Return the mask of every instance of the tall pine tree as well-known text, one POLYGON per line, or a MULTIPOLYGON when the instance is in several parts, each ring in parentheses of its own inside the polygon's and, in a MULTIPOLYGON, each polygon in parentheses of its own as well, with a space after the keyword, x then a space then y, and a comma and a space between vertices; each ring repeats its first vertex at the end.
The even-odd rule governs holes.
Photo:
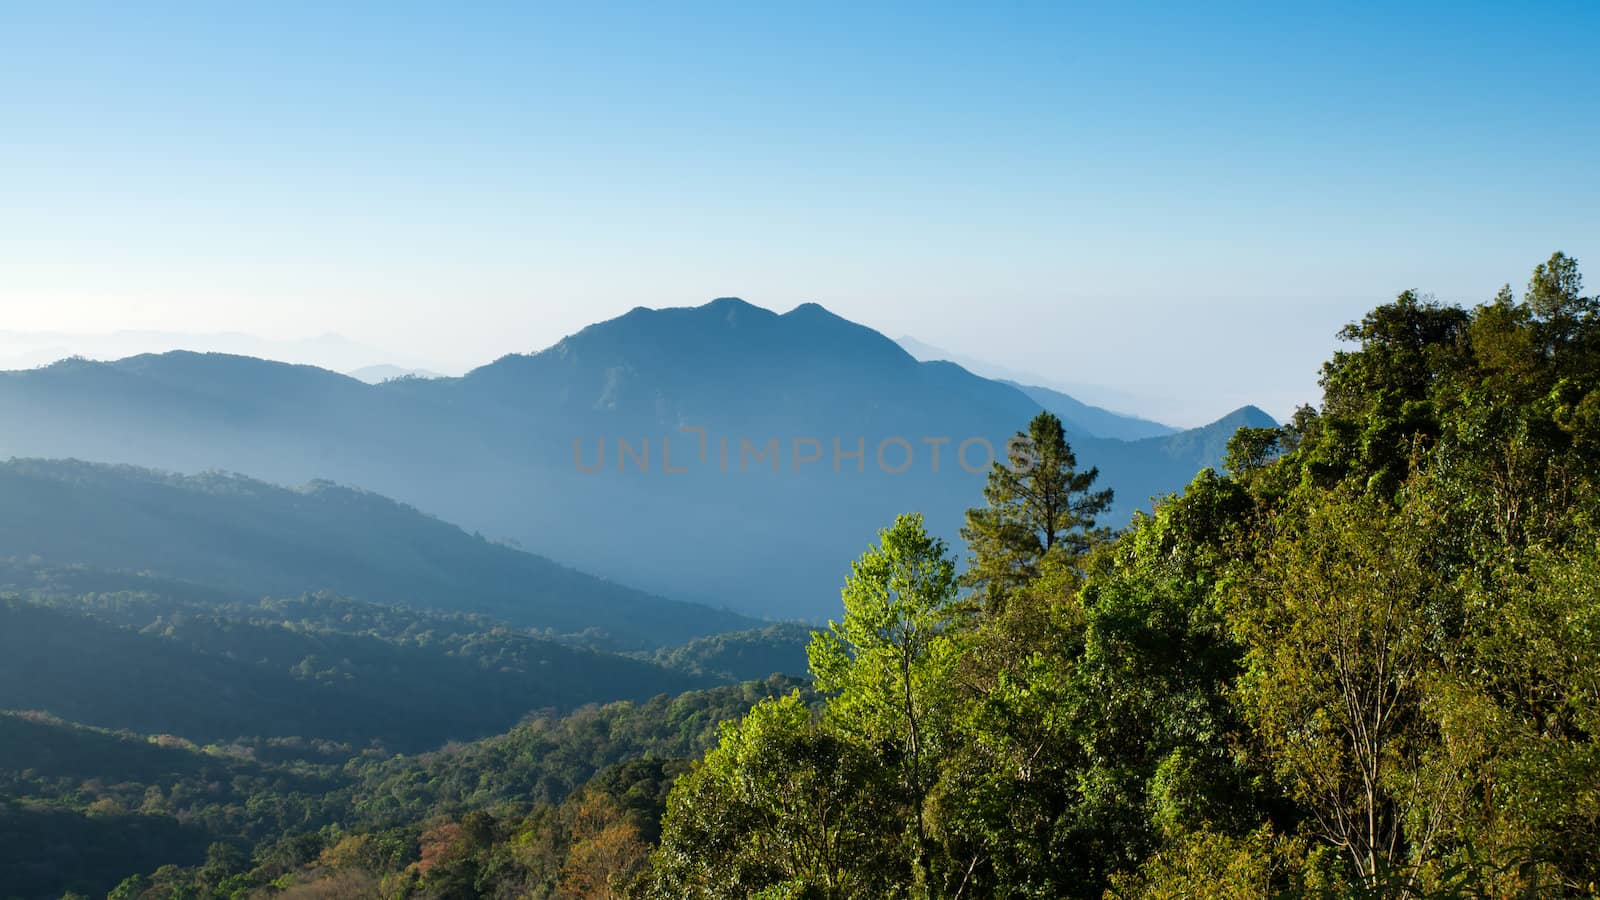
POLYGON ((1112 503, 1112 490, 1091 490, 1099 475, 1096 467, 1080 472, 1059 418, 1048 412, 1040 412, 1008 445, 1007 461, 994 463, 984 490, 986 506, 970 510, 961 533, 970 548, 969 566, 963 582, 978 591, 987 607, 997 607, 1006 595, 1036 578, 1045 556, 1059 553, 1071 558, 1086 552, 1093 539, 1096 517, 1112 503))

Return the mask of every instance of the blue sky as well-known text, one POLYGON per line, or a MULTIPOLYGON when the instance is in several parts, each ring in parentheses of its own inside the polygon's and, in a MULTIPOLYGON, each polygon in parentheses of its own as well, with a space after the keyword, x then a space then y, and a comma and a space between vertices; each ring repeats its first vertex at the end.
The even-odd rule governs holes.
POLYGON ((639 306, 687 305, 730 294, 782 310, 809 299, 882 330, 1064 380, 1112 385, 1137 396, 1140 411, 1190 424, 1252 401, 1279 415, 1315 395, 1315 372, 1340 324, 1409 287, 1475 303, 1559 248, 1600 270, 1600 68, 1593 64, 1600 5, 1290 8, 1280 4, 1197 10, 1184 6, 827 6, 818 4, 624 7, 255 5, 0 4, 0 306, 9 329, 245 331, 286 338, 334 331, 446 370, 546 345, 587 323, 639 306))

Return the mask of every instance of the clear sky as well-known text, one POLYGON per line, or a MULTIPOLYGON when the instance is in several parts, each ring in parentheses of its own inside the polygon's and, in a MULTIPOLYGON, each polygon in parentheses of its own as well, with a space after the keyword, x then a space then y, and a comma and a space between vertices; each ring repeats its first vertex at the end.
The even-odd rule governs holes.
POLYGON ((1600 284, 1600 5, 1440 4, 1405 9, 1095 5, 873 6, 757 3, 629 7, 454 4, 152 4, 0 4, 0 329, 240 331, 287 338, 333 331, 439 368, 462 368, 507 352, 539 349, 587 323, 639 306, 689 305, 728 294, 782 310, 809 299, 884 331, 1061 379, 1121 387, 1140 397, 1141 411, 1189 424, 1253 400, 1278 416, 1315 395, 1315 372, 1340 324, 1407 287, 1462 301, 1483 301, 1558 248, 1578 257, 1600 284))

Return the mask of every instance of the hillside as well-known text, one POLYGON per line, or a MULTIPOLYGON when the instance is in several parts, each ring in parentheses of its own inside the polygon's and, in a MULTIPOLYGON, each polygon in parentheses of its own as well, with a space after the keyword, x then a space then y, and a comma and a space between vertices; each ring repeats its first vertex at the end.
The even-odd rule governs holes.
POLYGON ((570 710, 588 703, 649 697, 722 683, 727 679, 564 645, 479 620, 430 616, 328 596, 201 605, 143 593, 99 593, 90 595, 38 597, 32 602, 0 597, 0 709, 37 710, 91 725, 176 735, 198 742, 294 737, 417 751, 502 730, 534 710, 570 710))
POLYGON ((8 897, 55 898, 67 891, 102 897, 122 883, 125 897, 233 896, 283 878, 303 866, 354 858, 410 861, 425 823, 492 809, 504 817, 525 817, 564 856, 573 836, 553 833, 555 807, 579 791, 599 789, 637 811, 638 823, 654 832, 670 781, 714 741, 718 722, 738 717, 754 703, 798 687, 794 680, 775 678, 639 702, 616 701, 562 715, 543 713, 491 737, 413 756, 317 746, 303 739, 203 747, 180 738, 88 727, 33 713, 0 712, 0 888, 8 897))
POLYGON ((373 602, 489 614, 514 624, 567 635, 592 630, 596 637, 627 646, 659 646, 750 625, 749 621, 721 611, 665 600, 563 567, 545 558, 489 542, 385 497, 320 481, 292 490, 236 475, 211 473, 185 478, 137 468, 66 461, 14 460, 0 465, 0 504, 9 514, 0 519, 0 557, 37 557, 52 564, 83 564, 101 569, 137 571, 220 588, 281 595, 326 590, 373 602))

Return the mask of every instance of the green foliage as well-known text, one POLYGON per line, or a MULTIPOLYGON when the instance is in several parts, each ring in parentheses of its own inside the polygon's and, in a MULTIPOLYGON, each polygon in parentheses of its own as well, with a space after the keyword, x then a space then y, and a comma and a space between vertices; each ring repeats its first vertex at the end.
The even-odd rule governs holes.
POLYGON ((776 676, 768 680, 673 696, 659 695, 644 703, 620 702, 585 708, 565 716, 537 715, 505 734, 466 744, 453 744, 424 755, 364 761, 346 766, 360 775, 362 785, 353 802, 360 822, 396 826, 440 812, 458 814, 477 809, 557 802, 583 786, 600 770, 639 757, 676 760, 695 757, 713 744, 721 723, 742 714, 758 701, 795 689, 798 681, 776 676))
POLYGON ((813 628, 799 623, 780 623, 759 629, 714 635, 697 639, 681 646, 657 650, 651 658, 663 666, 697 676, 708 676, 730 681, 740 681, 764 678, 772 674, 805 675, 808 664, 805 650, 811 639, 813 628))
POLYGON ((675 787, 670 798, 649 895, 670 898, 817 897, 896 896, 899 819, 891 790, 881 783, 887 774, 870 748, 818 723, 797 694, 758 704, 742 721, 725 726, 720 744, 675 787))
POLYGON ((1304 521, 1279 534, 1266 549, 1240 594, 1249 598, 1233 616, 1248 654, 1240 695, 1247 717, 1281 783, 1314 821, 1316 834, 1348 857, 1357 877, 1366 882, 1407 863, 1413 850, 1426 851, 1445 797, 1457 789, 1455 761, 1429 759, 1437 744, 1434 725, 1422 714, 1430 660, 1437 657, 1436 637, 1460 615, 1423 540, 1427 524, 1407 515, 1394 515, 1372 499, 1350 498, 1336 492, 1307 512, 1304 521))
POLYGON ((925 533, 920 515, 905 515, 880 533, 880 543, 855 562, 843 592, 845 615, 814 636, 808 651, 817 690, 830 695, 829 718, 838 728, 865 742, 895 746, 909 758, 940 752, 928 719, 938 719, 942 712, 936 692, 952 654, 949 628, 956 591, 954 565, 942 542, 925 533))
POLYGON ((964 581, 979 590, 991 606, 1039 575, 1041 562, 1054 552, 1071 557, 1086 550, 1095 533, 1095 517, 1105 511, 1113 501, 1111 490, 1091 490, 1099 474, 1096 467, 1080 472, 1059 418, 1048 412, 1040 412, 1008 445, 1007 459, 993 464, 984 492, 985 507, 969 510, 962 534, 972 554, 964 581))
MULTIPOLYGON (((286 600, 177 599, 139 591, 66 596, 33 588, 34 603, 0 597, 0 708, 39 709, 85 723, 149 733, 170 733, 203 743, 286 736, 414 751, 502 731, 535 709, 570 710, 589 702, 647 697, 713 685, 717 680, 614 655, 576 648, 489 620, 377 606, 321 594, 286 600), (70 664, 71 677, 35 677, 70 664)), ((58 578, 54 569, 31 569, 42 579, 58 578)))
POLYGON ((851 741, 880 749, 896 772, 915 826, 909 835, 917 885, 927 883, 925 806, 934 781, 933 764, 948 751, 954 705, 949 683, 957 653, 951 630, 956 592, 955 566, 943 542, 926 534, 921 515, 901 515, 891 527, 880 532, 880 543, 854 563, 843 592, 845 616, 814 637, 808 651, 817 690, 829 694, 828 722, 851 741))
MULTIPOLYGON (((246 741, 203 747, 170 735, 150 737, 73 725, 39 714, 0 714, 0 798, 0 869, 0 883, 24 896, 55 895, 70 887, 101 896, 123 880, 126 897, 226 897, 271 883, 398 876, 419 857, 423 833, 430 824, 492 811, 501 830, 471 858, 515 855, 505 841, 543 843, 557 860, 547 874, 553 891, 567 852, 587 840, 544 819, 586 790, 606 792, 642 849, 656 837, 670 781, 715 740, 718 723, 738 717, 761 699, 795 691, 795 680, 774 680, 584 709, 567 716, 538 715, 505 735, 410 758, 298 740, 246 741), (347 839, 360 839, 361 853, 346 845, 352 874, 339 874, 325 857, 347 839), (253 849, 246 860, 218 846, 253 849)), ((516 879, 545 877, 528 874, 530 862, 513 867, 516 879)), ((427 879, 415 880, 420 891, 438 886, 427 879)))
POLYGON ((1266 470, 1247 476, 1262 516, 1228 582, 1228 617, 1248 662, 1237 695, 1250 727, 1239 737, 1293 804, 1276 816, 1339 858, 1336 870, 1350 887, 1376 893, 1520 896, 1593 892, 1600 833, 1591 786, 1600 781, 1593 745, 1597 697, 1572 671, 1600 667, 1590 628, 1595 619, 1596 474, 1594 409, 1600 404, 1600 322, 1570 260, 1558 254, 1537 269, 1522 303, 1504 289, 1492 302, 1469 311, 1427 303, 1408 293, 1347 331, 1361 349, 1339 354, 1325 371, 1326 402, 1320 413, 1296 418, 1289 452, 1266 470))

